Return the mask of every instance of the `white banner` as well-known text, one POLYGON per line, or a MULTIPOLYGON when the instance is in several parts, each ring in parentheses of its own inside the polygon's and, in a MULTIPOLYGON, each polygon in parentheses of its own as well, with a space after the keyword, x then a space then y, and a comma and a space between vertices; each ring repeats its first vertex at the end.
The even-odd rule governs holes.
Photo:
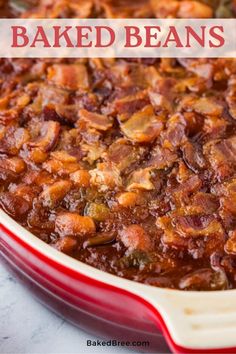
POLYGON ((0 51, 0 57, 4 58, 8 57, 19 58, 25 57, 32 58, 59 58, 63 57, 76 58, 94 57, 99 58, 118 57, 133 58, 138 57, 148 58, 163 57, 184 58, 209 57, 236 57, 236 19, 42 19, 0 19, 0 36, 1 40, 0 51))

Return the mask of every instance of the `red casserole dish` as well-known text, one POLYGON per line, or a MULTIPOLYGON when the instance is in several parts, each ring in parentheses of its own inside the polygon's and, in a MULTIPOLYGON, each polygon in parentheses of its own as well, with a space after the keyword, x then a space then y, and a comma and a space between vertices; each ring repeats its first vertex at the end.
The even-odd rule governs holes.
POLYGON ((236 326, 236 290, 209 292, 188 292, 158 288, 141 284, 117 277, 91 267, 59 252, 38 239, 14 221, 2 211, 0 211, 0 252, 3 260, 25 283, 44 304, 80 327, 103 337, 127 341, 148 341, 149 345, 144 351, 154 351, 167 352, 168 350, 163 339, 163 335, 172 352, 179 353, 236 353, 236 340, 235 336, 236 326))

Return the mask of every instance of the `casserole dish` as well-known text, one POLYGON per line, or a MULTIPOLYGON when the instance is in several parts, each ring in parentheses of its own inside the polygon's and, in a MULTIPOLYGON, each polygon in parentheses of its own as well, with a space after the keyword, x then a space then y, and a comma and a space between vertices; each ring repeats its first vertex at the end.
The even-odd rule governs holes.
POLYGON ((149 341, 150 347, 141 349, 148 351, 154 351, 166 352, 167 349, 162 339, 162 333, 172 352, 179 353, 235 353, 236 349, 235 333, 236 329, 236 317, 235 313, 236 305, 236 290, 208 292, 187 292, 176 290, 162 289, 126 280, 93 268, 59 252, 37 238, 18 224, 2 211, 0 211, 0 249, 1 257, 12 270, 18 274, 42 302, 61 315, 84 329, 89 329, 98 335, 111 339, 116 338, 127 341, 142 340, 149 341))

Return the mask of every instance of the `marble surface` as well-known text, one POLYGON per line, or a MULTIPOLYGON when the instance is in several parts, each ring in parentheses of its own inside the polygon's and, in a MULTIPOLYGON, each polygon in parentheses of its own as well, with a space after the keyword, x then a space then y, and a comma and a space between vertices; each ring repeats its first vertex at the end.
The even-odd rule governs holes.
POLYGON ((104 353, 115 354, 136 353, 120 347, 94 347, 92 348, 87 346, 87 340, 96 340, 89 334, 81 331, 77 328, 62 319, 45 308, 33 298, 29 292, 11 275, 7 271, 0 263, 0 354, 57 354, 104 353))

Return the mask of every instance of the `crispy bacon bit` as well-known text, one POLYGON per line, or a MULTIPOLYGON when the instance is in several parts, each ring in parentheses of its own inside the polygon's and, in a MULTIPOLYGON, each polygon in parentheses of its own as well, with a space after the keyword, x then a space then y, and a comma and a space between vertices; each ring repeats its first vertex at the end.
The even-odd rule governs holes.
POLYGON ((57 86, 64 89, 73 90, 77 90, 81 89, 84 90, 88 89, 89 85, 89 80, 87 71, 86 67, 82 64, 72 64, 68 65, 64 64, 56 64, 48 68, 48 80, 53 83, 57 86))
POLYGON ((149 104, 150 103, 147 94, 146 90, 144 91, 139 91, 135 94, 126 96, 115 100, 112 105, 114 108, 114 112, 118 114, 120 121, 124 121, 131 117, 135 112, 139 111, 149 104))
POLYGON ((80 169, 81 167, 79 163, 77 161, 76 157, 73 156, 64 151, 55 151, 50 153, 51 157, 48 161, 44 162, 43 167, 45 169, 50 173, 57 174, 61 176, 66 175, 68 175, 80 169))
POLYGON ((235 256, 236 252, 236 232, 235 230, 231 232, 230 233, 230 234, 229 238, 226 243, 225 246, 225 251, 229 254, 234 254, 235 256))
POLYGON ((198 209, 200 213, 213 213, 219 208, 220 204, 219 200, 218 199, 215 195, 209 193, 199 192, 194 196, 193 201, 193 206, 195 206, 199 208, 200 209, 198 209))
POLYGON ((39 148, 43 150, 45 152, 47 152, 51 150, 55 147, 57 143, 59 138, 60 128, 60 124, 57 122, 51 121, 43 122, 40 134, 41 136, 35 141, 28 144, 31 148, 39 148))
POLYGON ((197 176, 199 175, 192 175, 192 176, 183 182, 173 191, 173 195, 175 202, 175 204, 179 206, 182 205, 189 204, 190 198, 192 194, 196 192, 200 189, 202 185, 202 180, 197 176))
POLYGON ((163 110, 169 112, 167 113, 171 113, 173 110, 173 108, 169 100, 163 95, 152 90, 150 90, 149 93, 149 97, 152 105, 155 109, 157 111, 161 111, 163 110))
POLYGON ((40 87, 38 95, 39 100, 43 102, 42 103, 43 107, 47 107, 48 105, 52 107, 59 107, 57 106, 61 104, 64 106, 68 104, 69 100, 69 93, 67 90, 56 87, 52 85, 47 85, 47 84, 40 87))
POLYGON ((167 148, 162 148, 161 146, 157 145, 157 146, 153 148, 152 155, 150 159, 147 164, 147 165, 156 169, 164 169, 173 165, 173 163, 177 161, 178 157, 178 155, 167 148))
POLYGON ((107 191, 107 190, 119 188, 122 184, 122 180, 120 176, 120 173, 118 169, 105 163, 99 163, 98 165, 97 163, 97 168, 89 171, 91 178, 90 183, 95 186, 101 191, 107 191))
POLYGON ((124 134, 130 139, 136 142, 150 142, 154 140, 154 139, 158 137, 163 127, 163 122, 162 124, 161 119, 155 116, 152 106, 147 106, 140 111, 132 115, 130 119, 121 125, 121 129, 124 134))
POLYGON ((205 155, 208 159, 213 169, 218 177, 222 180, 228 177, 232 174, 234 166, 236 166, 236 157, 234 144, 232 144, 232 139, 223 139, 225 140, 217 141, 212 141, 208 143, 204 146, 204 150, 203 150, 205 155))
POLYGON ((178 247, 178 249, 188 248, 187 247, 188 245, 187 240, 180 236, 175 230, 174 226, 173 226, 171 221, 171 217, 167 216, 164 216, 157 218, 157 227, 160 228, 163 232, 162 238, 162 242, 166 245, 173 247, 178 247))
POLYGON ((124 245, 129 251, 138 250, 148 251, 151 247, 151 241, 149 236, 145 231, 140 225, 134 225, 131 225, 124 227, 124 229, 119 232, 119 236, 121 240, 121 241, 124 245))
POLYGON ((109 146, 107 153, 104 157, 113 164, 116 165, 119 170, 122 171, 124 170, 133 163, 138 161, 140 159, 144 152, 144 148, 140 147, 138 148, 132 145, 131 145, 129 141, 123 138, 119 138, 121 139, 118 139, 113 143, 109 146))
POLYGON ((136 171, 132 174, 129 182, 127 188, 128 191, 137 190, 135 189, 142 190, 152 190, 156 188, 151 180, 151 169, 149 168, 145 168, 147 169, 141 169, 136 171))
POLYGON ((88 111, 84 109, 81 109, 79 112, 79 117, 87 123, 89 127, 99 130, 104 131, 106 131, 112 127, 113 123, 112 118, 107 116, 91 112, 88 111))
POLYGON ((185 132, 186 128, 186 121, 185 121, 183 116, 178 114, 177 114, 175 115, 174 115, 168 120, 167 125, 167 129, 165 133, 164 134, 165 139, 163 144, 165 148, 172 150, 174 148, 179 146, 187 140, 185 132))
POLYGON ((93 219, 87 216, 80 216, 79 214, 70 212, 63 212, 56 217, 55 224, 55 231, 61 236, 59 237, 70 236, 74 236, 79 238, 83 238, 90 235, 95 233, 96 232, 96 228, 93 219))
POLYGON ((228 93, 226 97, 226 101, 227 101, 229 107, 229 111, 231 115, 235 120, 236 118, 236 75, 231 77, 228 83, 228 93))
POLYGON ((199 98, 193 95, 186 95, 181 101, 179 105, 179 109, 183 109, 186 111, 194 111, 204 116, 212 116, 214 117, 221 116, 223 112, 223 106, 214 99, 215 98, 209 97, 201 97, 199 98))
POLYGON ((206 163, 203 155, 200 150, 197 146, 195 146, 189 142, 186 142, 183 147, 183 159, 190 169, 196 173, 202 170, 206 165, 206 163))
POLYGON ((221 116, 223 112, 223 106, 215 101, 215 100, 210 98, 202 97, 203 98, 196 99, 194 103, 193 104, 193 109, 198 113, 204 115, 217 116, 221 116))
POLYGON ((189 70, 195 73, 199 76, 207 80, 211 80, 213 76, 214 72, 214 66, 210 63, 199 63, 199 61, 192 63, 192 65, 189 65, 188 68, 189 70))
POLYGON ((236 192, 231 192, 229 191, 225 197, 220 198, 221 206, 221 211, 222 209, 228 212, 232 215, 236 216, 236 192))
POLYGON ((81 148, 82 152, 85 156, 84 156, 83 160, 88 162, 91 165, 93 165, 96 160, 100 159, 103 155, 105 150, 105 146, 99 142, 95 142, 97 143, 89 144, 81 144, 81 148))
POLYGON ((172 221, 174 227, 175 225, 176 229, 176 230, 181 236, 186 237, 190 237, 207 236, 217 234, 221 234, 223 233, 223 229, 220 223, 216 220, 214 218, 212 215, 203 215, 205 216, 197 215, 189 215, 187 216, 179 216, 175 217, 172 221))
POLYGON ((71 188, 71 184, 70 182, 65 180, 60 180, 62 181, 57 181, 51 185, 45 187, 44 191, 40 194, 39 199, 43 201, 42 202, 43 206, 48 207, 52 209, 56 207, 64 198, 71 188))
POLYGON ((10 127, 5 130, 3 137, 0 136, 0 151, 1 153, 5 153, 11 155, 17 155, 17 154, 24 144, 28 142, 30 139, 30 135, 27 129, 23 128, 12 128, 10 127))

